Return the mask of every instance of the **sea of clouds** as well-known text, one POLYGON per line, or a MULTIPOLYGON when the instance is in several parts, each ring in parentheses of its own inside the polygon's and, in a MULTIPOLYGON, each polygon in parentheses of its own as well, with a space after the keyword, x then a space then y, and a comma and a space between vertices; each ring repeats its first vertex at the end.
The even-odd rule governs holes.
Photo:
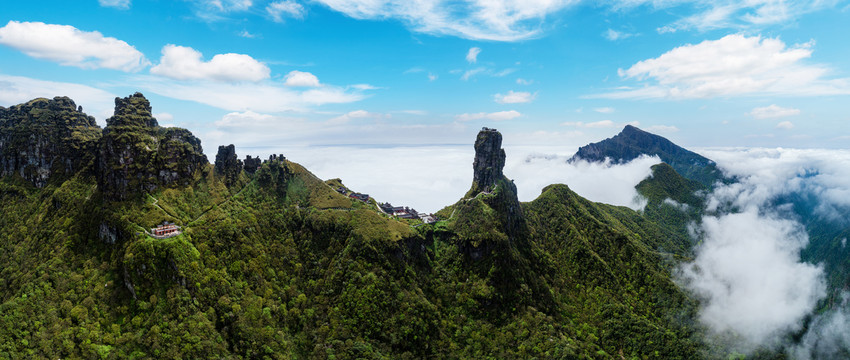
POLYGON ((826 296, 826 282, 822 265, 805 263, 800 260, 800 251, 808 245, 809 238, 799 218, 781 200, 793 197, 813 199, 813 215, 840 228, 848 228, 850 209, 850 150, 787 149, 755 149, 704 149, 699 152, 716 161, 724 173, 739 179, 736 183, 719 187, 709 196, 708 213, 694 229, 701 243, 697 249, 695 261, 681 267, 678 277, 681 284, 692 290, 704 300, 700 320, 718 334, 732 334, 726 338, 730 350, 747 353, 761 347, 775 348, 787 344, 789 334, 802 331, 806 318, 812 316, 802 341, 788 350, 792 358, 839 358, 850 349, 850 324, 845 306, 819 314, 813 314, 818 301, 826 296))
MULTIPOLYGON (((284 154, 290 159, 303 165, 322 179, 341 178, 346 185, 353 190, 369 194, 378 201, 413 207, 421 212, 434 212, 459 200, 469 189, 472 184, 474 151, 472 146, 364 147, 343 146, 339 147, 309 147, 288 147, 284 154)), ((505 148, 507 156, 504 174, 515 182, 520 201, 530 201, 539 196, 543 188, 552 184, 567 184, 571 189, 584 197, 594 201, 640 209, 645 203, 638 195, 633 186, 651 174, 650 167, 660 161, 657 157, 643 157, 624 165, 616 165, 579 161, 568 164, 567 160, 577 148, 541 147, 518 146, 505 148)))

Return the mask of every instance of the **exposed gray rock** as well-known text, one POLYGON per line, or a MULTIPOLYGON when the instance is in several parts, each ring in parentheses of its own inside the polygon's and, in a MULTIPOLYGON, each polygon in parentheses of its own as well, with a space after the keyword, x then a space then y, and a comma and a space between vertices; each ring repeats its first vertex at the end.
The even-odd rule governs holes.
POLYGON ((102 191, 110 200, 123 200, 147 192, 152 192, 161 186, 169 187, 189 184, 193 181, 195 173, 207 166, 209 162, 203 152, 200 141, 186 129, 176 128, 161 128, 151 114, 150 102, 139 92, 125 98, 116 98, 115 116, 107 119, 99 149, 99 172, 98 181, 102 191))
POLYGON ((226 185, 230 186, 236 182, 242 169, 242 162, 237 157, 234 144, 232 144, 225 146, 223 145, 219 146, 215 162, 215 170, 216 174, 223 177, 226 185))
POLYGON ((502 136, 497 130, 484 127, 478 134, 474 147, 476 151, 473 167, 474 174, 472 190, 473 196, 479 192, 487 192, 492 190, 498 180, 504 177, 503 172, 506 156, 504 151, 501 147, 502 141, 502 136))
POLYGON ((66 97, 56 97, 51 100, 43 98, 35 99, 26 103, 5 108, 0 107, 0 176, 9 176, 17 174, 37 187, 44 187, 50 179, 70 176, 93 163, 95 150, 102 131, 97 125, 94 118, 85 114, 72 100, 66 97))

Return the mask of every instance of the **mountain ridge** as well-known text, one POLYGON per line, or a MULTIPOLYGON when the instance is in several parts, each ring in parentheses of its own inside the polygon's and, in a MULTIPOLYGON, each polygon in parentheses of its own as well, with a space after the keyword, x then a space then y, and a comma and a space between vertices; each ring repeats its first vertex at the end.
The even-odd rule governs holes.
POLYGON ((116 116, 107 122, 106 140, 89 139, 97 156, 76 173, 51 177, 40 187, 15 173, 0 179, 0 328, 0 357, 175 358, 196 356, 206 358, 617 358, 649 355, 666 358, 696 358, 704 351, 700 329, 693 327, 697 304, 671 282, 671 268, 689 255, 663 226, 630 209, 589 202, 562 185, 548 186, 534 202, 518 202, 514 183, 502 173, 505 157, 499 132, 488 128, 476 138, 471 192, 439 213, 442 219, 435 224, 414 224, 382 213, 373 204, 345 197, 299 164, 276 154, 263 161, 250 157, 240 164, 234 147, 221 146, 216 166, 201 158, 200 145, 187 129, 172 133, 158 127, 142 94, 116 99, 116 116), (144 233, 166 220, 181 227, 181 234, 163 240, 144 233))
POLYGON ((567 161, 585 160, 592 162, 602 162, 608 159, 615 163, 623 163, 628 162, 642 155, 657 156, 664 162, 670 165, 680 174, 686 178, 696 181, 709 188, 713 187, 717 181, 725 181, 725 177, 713 161, 677 145, 665 138, 642 130, 632 125, 626 125, 621 132, 610 138, 580 147, 577 152, 567 161))

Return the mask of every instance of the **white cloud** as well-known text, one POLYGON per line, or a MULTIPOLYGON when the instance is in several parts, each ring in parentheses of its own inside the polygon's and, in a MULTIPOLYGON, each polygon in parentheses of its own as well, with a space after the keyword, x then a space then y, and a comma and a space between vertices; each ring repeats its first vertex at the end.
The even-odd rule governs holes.
POLYGON ((523 152, 506 149, 508 160, 506 164, 505 174, 513 178, 517 186, 520 201, 530 201, 537 197, 545 186, 556 183, 567 184, 571 190, 592 201, 601 202, 621 206, 627 206, 635 210, 644 208, 646 200, 639 196, 635 188, 638 183, 651 175, 651 166, 662 162, 656 157, 641 156, 628 163, 616 165, 610 163, 578 161, 574 162, 566 161, 571 157, 575 149, 569 149, 573 152, 565 153, 563 146, 554 154, 549 152, 541 153, 534 147, 531 154, 525 156, 523 161, 511 160, 514 153, 520 156, 523 152))
MULTIPOLYGON (((738 351, 749 351, 758 346, 770 346, 785 338, 787 332, 800 329, 803 321, 824 294, 825 286, 821 268, 800 262, 800 251, 808 241, 801 225, 791 220, 795 217, 786 213, 789 207, 776 202, 790 198, 809 199, 804 206, 820 219, 845 224, 850 208, 850 151, 838 150, 754 149, 717 149, 700 151, 704 155, 715 160, 724 173, 738 178, 739 182, 718 187, 709 198, 707 210, 721 215, 704 217, 702 227, 702 245, 692 268, 685 267, 683 279, 690 281, 690 286, 705 297, 702 319, 717 332, 730 331, 746 341, 732 346, 738 351), (723 214, 734 209, 740 209, 739 213, 723 214)), ((810 324, 801 348, 795 349, 800 358, 808 358, 798 352, 829 352, 830 343, 821 343, 828 348, 810 349, 818 344, 814 339, 848 333, 848 323, 836 324, 824 318, 832 315, 826 314, 810 324)))
POLYGON ((798 109, 790 108, 784 108, 773 104, 768 106, 755 108, 748 114, 755 118, 758 119, 779 118, 798 115, 802 112, 798 109))
MULTIPOLYGON (((218 144, 226 141, 258 148, 279 148, 283 146, 305 146, 319 144, 349 145, 362 147, 366 144, 378 144, 380 148, 395 144, 404 144, 408 146, 435 145, 435 139, 455 144, 465 137, 457 137, 466 130, 466 126, 458 124, 408 124, 385 121, 392 115, 361 110, 356 110, 330 119, 324 114, 305 112, 299 116, 266 114, 249 111, 229 113, 214 123, 214 130, 204 134, 206 140, 218 144)), ((268 153, 280 153, 275 150, 268 153)), ((384 158, 393 158, 389 154, 384 158)))
POLYGON ((535 37, 541 33, 546 16, 557 12, 579 2, 578 0, 470 0, 466 1, 438 0, 316 0, 332 9, 356 19, 397 19, 403 22, 413 31, 431 34, 460 36, 464 38, 503 41, 515 41, 535 37))
POLYGON ((238 34, 240 37, 252 39, 260 37, 259 36, 258 34, 250 33, 250 32, 246 30, 243 30, 238 34))
POLYGON ((697 44, 678 47, 656 58, 641 61, 625 70, 617 70, 622 79, 632 79, 644 83, 641 87, 588 96, 606 98, 658 98, 679 99, 724 97, 746 95, 780 95, 813 96, 835 94, 850 94, 850 78, 827 79, 830 69, 824 66, 802 63, 812 55, 811 43, 788 47, 780 40, 757 36, 751 37, 738 34, 726 36, 718 40, 707 40, 697 44))
POLYGON ((685 212, 690 210, 691 206, 687 204, 678 202, 669 198, 664 198, 663 203, 673 207, 681 211, 685 212))
POLYGON ((474 120, 486 120, 499 121, 510 120, 521 116, 522 114, 514 110, 507 111, 503 111, 488 113, 480 112, 482 113, 466 113, 456 116, 456 120, 462 122, 474 120))
POLYGON ((776 128, 789 130, 794 128, 794 126, 792 122, 788 121, 784 121, 779 123, 776 125, 776 128))
POLYGON ((826 294, 822 268, 801 262, 798 253, 809 241, 801 225, 774 217, 761 215, 756 207, 751 207, 743 212, 725 215, 703 217, 700 229, 702 242, 696 251, 696 259, 682 268, 680 275, 686 285, 703 298, 700 320, 718 333, 733 332, 747 341, 734 347, 739 350, 750 351, 760 345, 775 345, 786 332, 800 329, 804 318, 813 310, 818 300, 826 294))
POLYGON ((143 54, 125 42, 111 37, 105 37, 98 31, 88 32, 79 30, 73 26, 48 24, 40 22, 27 22, 9 21, 4 27, 0 28, 0 44, 11 47, 35 58, 53 61, 65 66, 73 66, 85 69, 93 69, 104 68, 130 72, 136 72, 146 67, 150 64, 143 54))
POLYGON ((503 77, 511 74, 512 73, 516 72, 517 69, 513 68, 509 68, 502 70, 493 74, 494 77, 503 77))
POLYGON ((652 1, 657 5, 664 6, 677 6, 683 4, 693 7, 696 12, 657 30, 662 33, 683 30, 689 30, 706 31, 725 28, 736 28, 741 29, 762 27, 767 25, 787 23, 796 19, 805 14, 820 10, 835 5, 836 1, 810 0, 788 0, 784 1, 766 0, 737 1, 731 0, 721 0, 704 3, 696 1, 652 1))
POLYGON ((99 0, 99 4, 102 6, 107 7, 112 7, 122 9, 127 9, 129 8, 131 4, 131 0, 99 0))
POLYGON ((517 78, 516 83, 519 85, 530 85, 534 83, 534 81, 521 78, 517 78))
POLYGON ((253 5, 253 0, 197 0, 201 5, 209 8, 213 8, 223 12, 236 11, 244 11, 250 9, 253 5))
POLYGON ((150 73, 178 80, 205 80, 228 81, 234 82, 243 81, 257 82, 269 78, 270 70, 267 66, 248 55, 231 53, 215 55, 211 60, 206 62, 202 61, 202 53, 190 47, 186 47, 170 44, 162 47, 162 56, 159 64, 150 69, 150 73))
POLYGON ((428 75, 428 80, 432 82, 438 79, 438 76, 435 74, 429 72, 428 75))
POLYGON ((195 15, 201 19, 208 22, 214 22, 228 19, 227 14, 234 13, 243 12, 251 10, 254 4, 252 0, 187 0, 192 4, 195 15))
POLYGON ((810 329, 803 337, 798 345, 792 347, 789 352, 792 358, 804 360, 817 359, 838 359, 842 357, 850 347, 850 331, 848 331, 848 324, 850 324, 850 309, 847 308, 849 294, 845 292, 842 296, 843 300, 839 309, 837 309, 820 314, 815 315, 809 328, 810 329))
POLYGON ((163 112, 162 113, 158 113, 152 114, 154 118, 155 118, 160 122, 170 122, 174 120, 174 116, 172 114, 163 112))
POLYGON ((467 62, 472 63, 476 63, 478 54, 481 52, 481 49, 477 47, 471 47, 468 51, 466 58, 467 62))
POLYGON ((283 1, 278 1, 270 3, 266 8, 267 13, 270 15, 275 22, 283 22, 284 16, 295 18, 303 18, 305 11, 304 7, 300 4, 291 0, 285 0, 283 1))
POLYGON ((602 107, 600 108, 595 108, 594 111, 600 113, 607 114, 612 113, 616 110, 614 108, 610 107, 602 107))
POLYGON ((23 103, 38 97, 51 98, 58 96, 67 96, 83 107, 84 112, 90 115, 95 116, 101 126, 105 125, 103 120, 113 115, 114 101, 115 95, 106 91, 81 84, 47 81, 17 76, 12 76, 0 74, 0 104, 7 106, 23 103))
POLYGON ((471 69, 464 71, 459 69, 451 70, 450 73, 455 74, 462 73, 460 80, 467 81, 473 77, 480 75, 486 75, 492 77, 503 77, 515 72, 518 69, 512 68, 507 68, 500 71, 495 71, 497 70, 492 68, 486 67, 479 67, 471 69))
POLYGON ((656 133, 669 133, 678 132, 679 130, 676 126, 660 125, 654 125, 646 128, 645 130, 649 132, 656 133))
POLYGON ((565 122, 560 125, 566 126, 570 126, 584 128, 611 128, 617 126, 617 124, 610 120, 602 120, 600 121, 587 123, 583 122, 565 122))
POLYGON ((704 31, 727 28, 740 29, 757 29, 768 25, 789 23, 806 14, 834 6, 841 2, 833 0, 750 0, 746 1, 726 0, 703 1, 699 0, 616 0, 610 3, 614 10, 632 10, 637 7, 648 6, 655 10, 661 9, 671 13, 681 13, 686 15, 668 25, 658 28, 658 32, 663 33, 674 32, 682 30, 691 30, 704 31))
POLYGON ((353 119, 367 119, 380 120, 392 118, 390 114, 377 113, 371 112, 364 110, 356 110, 347 113, 340 116, 335 117, 329 120, 330 123, 339 124, 346 123, 353 119))
MULTIPOLYGON (((751 204, 763 204, 783 194, 800 193, 807 193, 820 200, 818 212, 824 215, 835 214, 838 208, 850 208, 850 151, 842 150, 820 150, 751 148, 742 150, 708 149, 699 151, 705 156, 716 161, 726 174, 740 178, 740 184, 727 186, 715 191, 718 199, 726 199, 734 207, 743 208, 751 204)), ((723 204, 719 201, 709 203, 709 209, 721 208, 723 204)))
POLYGON ((603 37, 611 41, 615 41, 625 39, 634 36, 633 34, 617 31, 609 28, 604 34, 603 32, 603 37))
POLYGON ((351 87, 351 88, 359 90, 373 90, 380 89, 380 87, 378 87, 368 84, 354 84, 349 86, 351 87))
MULTIPOLYGON (((397 206, 409 206, 421 212, 435 212, 459 200, 469 188, 472 180, 471 162, 475 152, 471 146, 383 146, 379 148, 358 146, 335 146, 331 147, 311 146, 286 146, 276 151, 268 150, 267 154, 283 152, 290 160, 298 162, 322 179, 341 178, 345 185, 356 191, 367 193, 378 201, 389 202, 397 206), (405 181, 399 181, 398 174, 405 174, 405 181)), ((414 129, 402 129, 403 133, 386 134, 386 138, 397 139, 394 135, 407 135, 414 129)), ((456 129, 436 128, 415 129, 432 133, 436 130, 452 132, 456 129)), ((241 151, 238 143, 237 152, 241 151)))
POLYGON ((402 111, 397 111, 397 113, 400 113, 412 115, 423 116, 428 114, 428 112, 424 110, 400 110, 402 111))
POLYGON ((494 97, 495 102, 502 104, 506 104, 527 103, 532 102, 537 95, 529 92, 515 92, 511 90, 506 94, 495 94, 494 97))
POLYGON ((321 85, 317 77, 311 73, 294 70, 285 75, 285 85, 292 87, 317 87, 321 86, 321 85))
POLYGON ((353 88, 344 88, 330 85, 302 90, 298 90, 266 81, 255 83, 236 83, 200 80, 191 82, 169 80, 159 77, 145 76, 140 76, 131 80, 139 87, 146 90, 166 97, 197 102, 221 109, 232 111, 245 111, 249 110, 263 112, 303 111, 315 106, 327 104, 349 103, 361 100, 365 97, 359 89, 353 88))
MULTIPOLYGON (((461 125, 403 126, 366 121, 354 121, 347 123, 315 122, 302 119, 272 116, 248 112, 229 114, 215 125, 217 130, 203 138, 207 149, 214 149, 214 144, 234 143, 239 157, 283 153, 288 159, 298 162, 323 179, 340 177, 348 187, 369 194, 378 200, 413 207, 419 211, 434 212, 459 200, 468 189, 472 181, 471 162, 474 156, 473 144, 476 130, 461 125), (432 143, 435 135, 450 143, 469 143, 463 146, 449 145, 415 145, 432 143), (410 178, 400 183, 394 174, 408 174, 410 178), (367 144, 381 144, 377 147, 357 145, 352 140, 367 144), (312 142, 334 146, 306 146, 312 142)), ((507 155, 504 173, 516 182, 520 201, 530 201, 537 197, 545 186, 555 183, 564 183, 579 194, 592 200, 637 208, 641 206, 634 186, 651 173, 650 167, 661 160, 645 157, 623 165, 580 162, 567 164, 566 160, 577 147, 564 147, 560 138, 561 145, 549 147, 504 145, 507 155)), ((514 142, 516 137, 506 133, 506 142, 514 142)))
POLYGON ((472 77, 483 73, 487 71, 487 69, 483 68, 476 68, 469 70, 465 71, 461 77, 461 80, 466 81, 467 81, 472 77))

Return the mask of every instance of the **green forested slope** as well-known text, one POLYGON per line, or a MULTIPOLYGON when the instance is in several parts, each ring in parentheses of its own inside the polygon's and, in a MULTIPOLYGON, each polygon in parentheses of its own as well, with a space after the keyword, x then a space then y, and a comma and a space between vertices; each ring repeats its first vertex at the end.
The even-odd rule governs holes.
MULTIPOLYGON (((344 197, 299 165, 275 155, 253 172, 218 174, 211 164, 169 182, 148 178, 156 187, 133 196, 112 196, 122 177, 113 174, 108 193, 101 191, 102 161, 91 160, 74 176, 49 182, 41 189, 15 173, 0 180, 0 358, 606 358, 693 358, 701 356, 699 335, 691 326, 696 305, 671 282, 669 269, 690 252, 682 240, 644 216, 628 209, 589 202, 562 185, 549 186, 533 203, 518 203, 514 184, 502 175, 498 151, 489 151, 476 158, 477 181, 464 199, 440 212, 445 219, 433 225, 411 226, 380 213, 373 205, 344 197), (144 230, 167 220, 182 226, 183 234, 165 240, 148 237, 144 230)), ((500 143, 487 134, 480 144, 500 151, 500 143)), ((157 174, 158 161, 152 161, 137 174, 157 174)), ((168 151, 153 158, 168 158, 168 151)))

